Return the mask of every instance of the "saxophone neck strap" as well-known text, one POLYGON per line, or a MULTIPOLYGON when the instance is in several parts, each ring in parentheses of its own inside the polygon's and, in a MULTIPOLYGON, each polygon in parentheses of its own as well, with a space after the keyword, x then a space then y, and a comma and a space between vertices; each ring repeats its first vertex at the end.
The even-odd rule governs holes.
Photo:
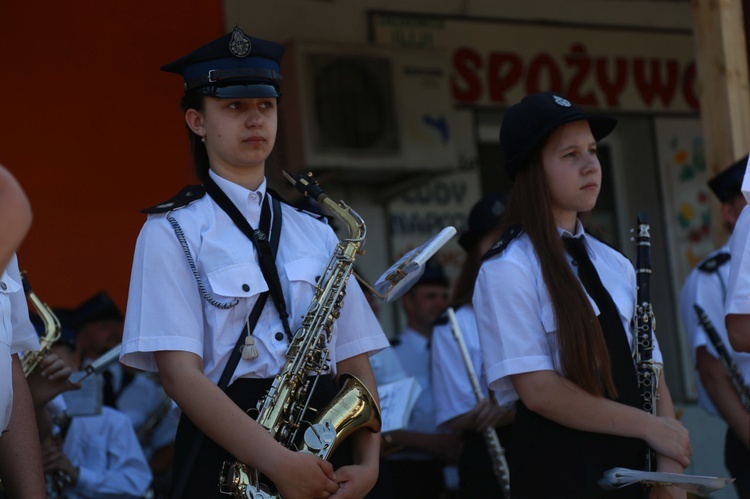
MULTIPOLYGON (((292 335, 288 320, 289 316, 278 273, 275 263, 275 258, 280 241, 282 216, 280 203, 278 199, 273 196, 273 227, 271 227, 271 213, 269 200, 270 196, 266 192, 261 210, 260 226, 258 230, 253 229, 247 220, 236 206, 214 181, 209 175, 204 184, 207 192, 212 198, 232 220, 237 227, 252 243, 256 249, 260 268, 268 287, 286 334, 291 342, 292 335)), ((245 331, 251 330, 254 328, 246 328, 245 331)), ((244 342, 244 332, 242 338, 244 342)))

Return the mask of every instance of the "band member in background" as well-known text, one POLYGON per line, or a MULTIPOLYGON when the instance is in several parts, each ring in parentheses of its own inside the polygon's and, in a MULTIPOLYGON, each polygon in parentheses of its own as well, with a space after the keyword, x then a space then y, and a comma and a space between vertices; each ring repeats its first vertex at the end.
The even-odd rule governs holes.
MULTIPOLYGON (((734 485, 740 497, 750 497, 750 412, 743 405, 739 395, 715 346, 699 322, 694 305, 702 308, 721 340, 725 351, 732 357, 723 360, 733 363, 746 384, 750 379, 750 353, 737 353, 731 348, 727 336, 724 318, 724 312, 730 264, 729 241, 725 244, 712 252, 691 271, 682 288, 680 302, 682 320, 687 334, 696 371, 696 383, 700 406, 710 414, 723 418, 728 426, 725 440, 724 463, 731 476, 735 478, 734 485)), ((708 185, 720 201, 723 220, 731 233, 746 203, 740 189, 748 158, 745 156, 709 181, 708 185)))
MULTIPOLYGON (((37 418, 42 442, 42 459, 51 495, 70 499, 108 497, 134 498, 143 497, 152 481, 152 474, 137 438, 127 416, 110 407, 101 407, 101 413, 92 415, 68 417, 61 414, 67 407, 62 397, 50 399, 50 395, 60 391, 58 381, 50 379, 36 379, 32 386, 33 399, 44 404, 38 408, 37 418)), ((81 362, 76 349, 75 335, 67 321, 67 316, 56 311, 62 325, 61 337, 52 345, 46 359, 59 359, 69 373, 77 369, 81 362)), ((69 384, 67 389, 78 389, 79 385, 69 384)), ((43 369, 42 374, 51 369, 51 365, 43 369)))
MULTIPOLYGON (((500 145, 506 171, 514 182, 504 218, 504 234, 488 253, 480 269, 473 300, 487 380, 497 400, 507 403, 517 398, 517 411, 508 450, 512 494, 515 499, 546 497, 643 497, 643 491, 634 485, 611 492, 602 490, 597 483, 605 471, 617 466, 643 470, 648 444, 657 454, 658 471, 679 472, 688 465, 692 451, 687 430, 675 417, 671 397, 662 372, 658 387, 657 415, 644 412, 631 350, 634 341, 630 328, 636 295, 635 272, 630 262, 615 250, 585 233, 578 214, 593 210, 600 190, 602 170, 597 157, 597 142, 614 130, 615 118, 586 116, 580 107, 553 93, 530 94, 506 111, 500 133, 500 145), (584 275, 597 285, 584 290, 584 275)), ((685 497, 685 491, 655 488, 652 495, 685 497)), ((663 362, 657 344, 652 356, 656 362, 663 362)))
POLYGON ((3 271, 0 281, 0 312, 2 316, 0 323, 0 432, 0 478, 8 497, 35 498, 44 496, 44 484, 39 443, 32 401, 18 352, 39 350, 38 338, 29 319, 27 303, 23 288, 15 252, 29 229, 31 222, 31 210, 28 200, 17 181, 4 167, 0 167, 0 214, 4 223, 0 238, 0 264, 3 271))
POLYGON ((444 476, 446 465, 451 465, 455 477, 455 467, 461 454, 463 444, 458 436, 437 428, 430 367, 430 343, 435 323, 449 303, 450 283, 438 259, 434 257, 427 262, 424 273, 401 299, 407 322, 407 326, 392 343, 392 350, 407 375, 415 378, 422 389, 410 416, 407 429, 391 432, 391 443, 402 450, 386 456, 387 469, 394 487, 392 498, 423 498, 444 497, 451 487, 455 488, 456 483, 450 484, 450 475, 444 476))
POLYGON ((500 221, 505 208, 506 195, 490 194, 480 199, 471 210, 468 221, 468 228, 459 238, 459 244, 467 253, 453 290, 452 303, 465 345, 472 362, 472 368, 483 391, 484 399, 479 404, 469 379, 469 375, 449 322, 435 326, 431 341, 432 385, 437 425, 462 436, 465 445, 459 461, 459 496, 463 498, 502 497, 501 487, 492 469, 493 463, 481 431, 487 428, 497 428, 501 444, 507 446, 511 423, 515 414, 513 406, 502 408, 488 396, 486 382, 483 373, 479 339, 473 308, 471 304, 475 282, 482 256, 500 236, 500 221))
MULTIPOLYGON (((285 498, 312 497, 364 497, 378 476, 379 434, 358 430, 334 453, 333 460, 351 442, 353 463, 339 467, 316 456, 287 449, 245 412, 263 397, 284 364, 290 339, 311 305, 318 278, 325 269, 339 241, 326 222, 275 200, 265 178, 266 161, 275 145, 280 84, 279 63, 285 48, 277 43, 250 37, 237 28, 161 69, 183 76, 185 92, 182 104, 198 177, 205 186, 185 189, 178 197, 151 209, 136 245, 125 324, 122 363, 141 369, 159 371, 166 392, 177 402, 183 413, 176 439, 174 476, 177 487, 186 468, 189 477, 181 497, 224 497, 217 488, 223 461, 240 461, 262 472, 285 498), (236 341, 246 327, 249 334, 226 393, 217 386, 236 341), (270 288, 272 292, 254 325, 247 320, 260 296, 270 288), (253 229, 244 233, 226 211, 234 204, 253 229), (192 466, 187 461, 192 443, 206 436, 192 466), (275 256, 263 246, 267 234, 271 246, 279 242, 275 256), (278 287, 264 277, 276 275, 278 287)), ((389 344, 355 280, 349 279, 343 308, 333 328, 330 349, 331 376, 322 376, 313 395, 313 406, 323 406, 336 392, 334 376, 346 372, 356 375, 376 397, 377 393, 367 354, 384 348, 389 344)))

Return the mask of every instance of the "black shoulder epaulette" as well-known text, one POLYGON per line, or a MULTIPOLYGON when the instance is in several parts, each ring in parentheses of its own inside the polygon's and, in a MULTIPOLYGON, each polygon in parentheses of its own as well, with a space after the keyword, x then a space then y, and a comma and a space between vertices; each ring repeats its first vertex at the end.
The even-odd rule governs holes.
POLYGON ((708 259, 701 263, 698 267, 700 271, 707 273, 712 273, 717 271, 723 264, 727 263, 730 259, 730 254, 725 252, 721 252, 708 259))
POLYGON ((140 211, 143 213, 149 214, 164 213, 177 208, 183 207, 203 197, 206 193, 205 188, 201 185, 189 185, 184 188, 175 196, 166 201, 140 211))
POLYGON ((522 233, 522 227, 519 223, 506 229, 498 241, 482 256, 482 261, 500 253, 515 239, 522 233))

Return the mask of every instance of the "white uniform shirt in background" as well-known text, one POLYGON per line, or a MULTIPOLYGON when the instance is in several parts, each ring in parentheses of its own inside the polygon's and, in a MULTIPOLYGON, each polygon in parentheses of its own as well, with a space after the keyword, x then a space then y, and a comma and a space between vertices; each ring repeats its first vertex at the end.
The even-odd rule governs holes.
POLYGON ((2 318, 0 322, 0 429, 5 430, 8 426, 12 410, 13 393, 12 386, 12 371, 11 354, 39 350, 39 339, 33 326, 30 321, 26 297, 24 292, 16 255, 15 254, 0 278, 0 314, 2 318))
POLYGON ((73 465, 79 467, 80 472, 79 479, 75 486, 65 491, 67 499, 120 498, 143 497, 151 483, 152 473, 128 418, 120 412, 103 406, 101 415, 72 418, 64 440, 63 450, 73 465))
MULTIPOLYGON (((432 384, 437 426, 440 427, 450 420, 468 412, 476 406, 477 402, 461 352, 453 334, 452 328, 450 323, 435 326, 431 342, 432 364, 432 384)), ((487 397, 487 383, 482 371, 482 363, 481 350, 473 307, 469 305, 464 305, 454 312, 470 359, 471 364, 478 381, 483 396, 487 397)))
MULTIPOLYGON (((704 262, 720 253, 728 253, 729 243, 711 253, 691 271, 682 288, 680 301, 681 315, 690 345, 690 352, 695 367, 697 349, 704 346, 710 355, 719 360, 722 360, 705 330, 698 322, 698 317, 693 305, 699 305, 705 312, 723 343, 727 351, 745 380, 750 379, 750 354, 737 352, 733 350, 728 340, 725 324, 725 298, 727 291, 727 285, 730 271, 731 259, 712 272, 701 271, 698 267, 704 262)), ((718 412, 705 389, 696 370, 695 376, 699 405, 711 415, 719 416, 718 412)))

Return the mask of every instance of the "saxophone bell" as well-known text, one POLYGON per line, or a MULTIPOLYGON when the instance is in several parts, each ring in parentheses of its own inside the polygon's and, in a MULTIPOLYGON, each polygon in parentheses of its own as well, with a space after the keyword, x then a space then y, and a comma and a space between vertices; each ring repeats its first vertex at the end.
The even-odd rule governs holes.
POLYGON ((356 377, 350 374, 342 374, 340 378, 342 386, 335 398, 319 413, 313 422, 303 433, 303 442, 298 446, 300 451, 308 451, 326 460, 341 442, 356 430, 364 428, 375 433, 381 430, 381 417, 380 410, 372 395, 365 385, 356 377))

